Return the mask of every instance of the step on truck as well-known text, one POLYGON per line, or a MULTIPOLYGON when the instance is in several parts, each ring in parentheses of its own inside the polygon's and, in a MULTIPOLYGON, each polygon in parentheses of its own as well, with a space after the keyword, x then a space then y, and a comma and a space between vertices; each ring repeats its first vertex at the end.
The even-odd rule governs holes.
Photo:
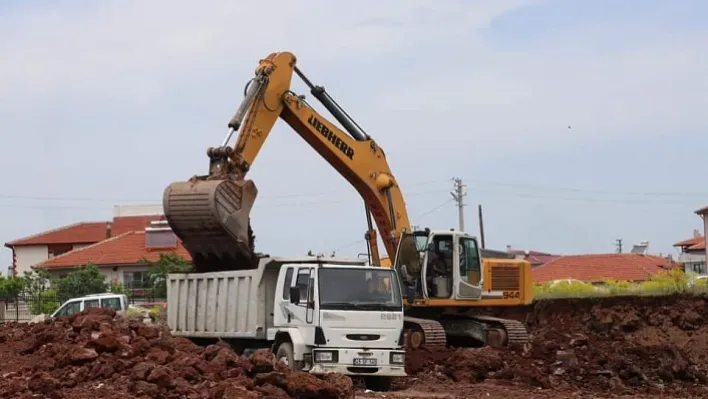
POLYGON ((402 296, 397 274, 393 270, 367 265, 365 261, 317 257, 288 258, 274 257, 261 257, 256 269, 199 273, 171 274, 167 276, 167 322, 172 334, 188 338, 200 344, 207 344, 211 341, 222 340, 229 343, 237 353, 247 353, 257 349, 268 348, 282 361, 292 369, 317 374, 333 372, 362 377, 368 389, 383 391, 390 387, 392 377, 405 376, 404 326, 402 296))

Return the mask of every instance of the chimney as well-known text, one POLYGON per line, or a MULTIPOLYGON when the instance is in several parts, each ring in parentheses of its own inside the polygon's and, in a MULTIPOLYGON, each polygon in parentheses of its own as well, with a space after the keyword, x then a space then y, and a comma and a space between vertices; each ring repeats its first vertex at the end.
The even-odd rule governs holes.
POLYGON ((510 245, 506 245, 506 250, 507 252, 511 252, 512 247, 510 245))
POLYGON ((106 225, 106 239, 108 239, 112 237, 112 224, 111 222, 107 222, 106 225))
POLYGON ((698 229, 694 229, 693 233, 693 237, 696 238, 701 236, 699 235, 701 235, 699 230, 698 229))

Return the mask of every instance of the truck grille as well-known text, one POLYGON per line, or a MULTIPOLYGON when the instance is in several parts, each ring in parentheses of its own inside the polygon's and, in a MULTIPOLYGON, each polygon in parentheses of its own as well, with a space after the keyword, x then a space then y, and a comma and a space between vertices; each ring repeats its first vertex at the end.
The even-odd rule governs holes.
POLYGON ((520 291, 520 268, 515 265, 496 265, 491 267, 491 276, 492 280, 491 285, 491 289, 495 291, 520 291))
POLYGON ((371 334, 349 334, 345 336, 350 340, 363 341, 375 341, 379 339, 381 335, 371 334))

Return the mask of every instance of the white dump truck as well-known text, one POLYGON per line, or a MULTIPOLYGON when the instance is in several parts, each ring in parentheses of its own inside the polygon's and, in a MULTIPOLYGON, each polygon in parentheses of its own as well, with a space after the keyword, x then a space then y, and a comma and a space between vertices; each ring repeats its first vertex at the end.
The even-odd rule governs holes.
POLYGON ((401 291, 397 275, 393 270, 367 265, 364 261, 317 257, 290 258, 262 257, 256 269, 232 271, 182 274, 169 274, 167 281, 167 321, 173 335, 186 337, 201 343, 217 339, 225 340, 238 352, 242 353, 261 348, 269 348, 290 368, 317 374, 332 372, 364 377, 367 388, 379 391, 388 390, 392 377, 405 376, 404 365, 403 309, 401 291))

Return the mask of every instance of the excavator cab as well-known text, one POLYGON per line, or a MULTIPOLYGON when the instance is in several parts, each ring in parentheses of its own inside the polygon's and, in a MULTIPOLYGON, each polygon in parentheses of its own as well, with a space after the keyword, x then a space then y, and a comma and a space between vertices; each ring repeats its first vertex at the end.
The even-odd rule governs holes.
POLYGON ((475 238, 458 231, 431 231, 427 229, 422 231, 406 232, 401 237, 394 267, 401 277, 401 281, 407 282, 409 287, 408 298, 409 303, 419 300, 447 300, 451 299, 466 300, 480 300, 482 295, 483 269, 479 248, 475 238))

